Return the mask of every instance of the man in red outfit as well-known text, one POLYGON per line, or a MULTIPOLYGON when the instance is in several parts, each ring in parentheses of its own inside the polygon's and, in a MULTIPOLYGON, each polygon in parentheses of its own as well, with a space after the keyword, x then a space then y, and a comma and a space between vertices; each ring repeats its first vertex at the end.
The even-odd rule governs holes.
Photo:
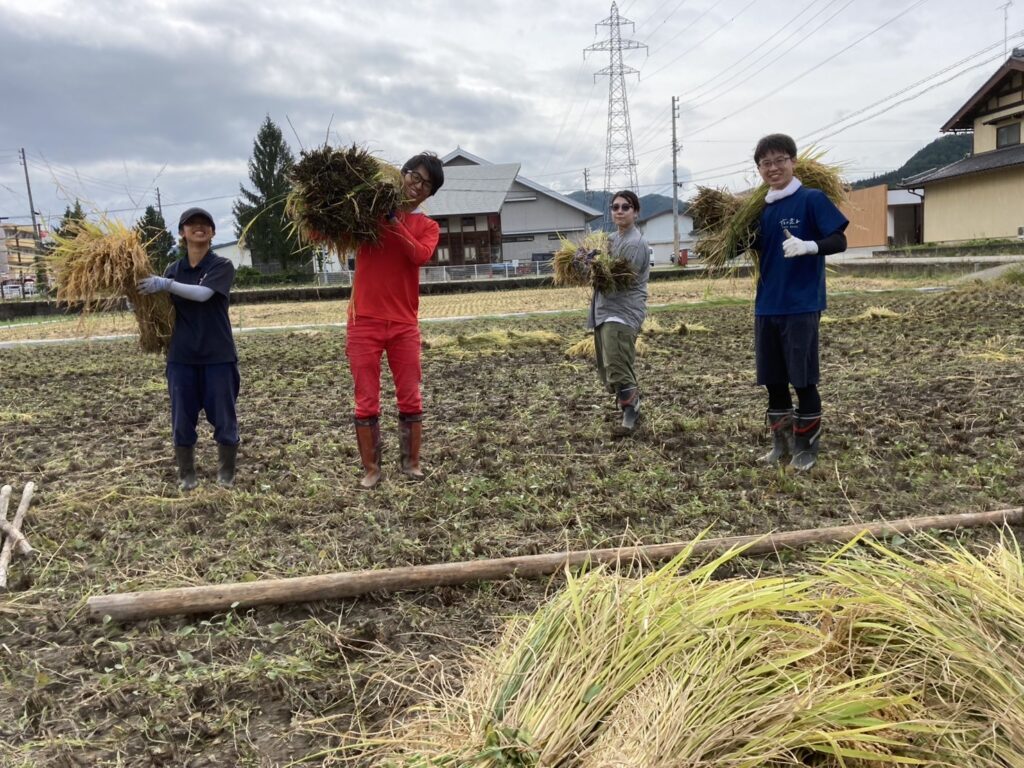
POLYGON ((422 153, 411 158, 403 165, 402 172, 406 203, 383 222, 379 243, 362 245, 357 252, 354 285, 348 313, 346 352, 355 387, 355 426, 360 457, 366 474, 359 484, 366 489, 374 488, 381 479, 380 398, 381 356, 385 351, 395 384, 398 408, 402 474, 417 481, 424 478, 419 458, 423 412, 421 394, 421 342, 418 324, 419 268, 431 259, 439 239, 439 225, 416 209, 442 186, 444 179, 442 162, 434 153, 422 153))

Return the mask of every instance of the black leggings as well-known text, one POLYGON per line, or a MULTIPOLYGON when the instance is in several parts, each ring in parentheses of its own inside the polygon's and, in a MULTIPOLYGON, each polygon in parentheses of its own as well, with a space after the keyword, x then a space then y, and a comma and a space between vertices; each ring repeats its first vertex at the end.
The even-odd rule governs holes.
MULTIPOLYGON (((801 388, 795 388, 799 404, 797 411, 801 414, 808 415, 821 414, 821 398, 816 385, 812 385, 801 388)), ((788 385, 767 386, 769 398, 769 410, 787 410, 793 407, 792 399, 788 385)))

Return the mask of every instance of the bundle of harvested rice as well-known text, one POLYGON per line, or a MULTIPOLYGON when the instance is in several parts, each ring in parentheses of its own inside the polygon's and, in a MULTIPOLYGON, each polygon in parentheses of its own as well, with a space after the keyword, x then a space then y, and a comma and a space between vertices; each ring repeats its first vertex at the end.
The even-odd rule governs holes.
POLYGON ((311 150, 303 150, 291 173, 292 188, 285 202, 285 212, 303 245, 316 244, 324 245, 338 253, 355 251, 360 244, 378 242, 380 225, 388 213, 400 207, 405 200, 400 171, 356 145, 341 150, 325 145, 311 150))
POLYGON ((628 259, 620 258, 613 258, 604 254, 600 254, 590 262, 590 279, 593 289, 600 293, 613 293, 629 289, 635 284, 637 275, 632 264, 628 259))
POLYGON ((111 308, 123 297, 128 298, 139 326, 139 343, 144 352, 161 353, 166 351, 174 326, 174 308, 167 293, 141 295, 135 287, 138 281, 153 274, 154 269, 138 230, 102 216, 96 223, 87 220, 71 222, 63 233, 53 235, 57 245, 50 256, 57 285, 57 301, 64 304, 81 303, 84 313, 111 308))
MULTIPOLYGON (((565 350, 565 356, 569 358, 583 359, 592 361, 596 360, 596 343, 592 333, 580 341, 573 344, 565 350)), ((641 337, 637 337, 635 344, 635 356, 642 357, 649 351, 649 344, 641 337)))
MULTIPOLYGON (((753 249, 760 216, 765 206, 765 197, 769 188, 767 184, 762 184, 747 195, 737 197, 735 209, 715 226, 703 229, 700 237, 695 245, 695 253, 702 259, 709 269, 722 269, 731 265, 734 258, 744 256, 749 257, 754 267, 753 276, 758 277, 758 253, 753 249)), ((797 158, 794 168, 794 175, 805 186, 822 191, 837 205, 845 200, 848 187, 842 182, 841 167, 820 162, 824 152, 812 149, 804 152, 797 158)))
POLYGON ((667 566, 642 578, 602 568, 579 576, 568 575, 566 587, 533 616, 512 621, 495 648, 473 653, 460 691, 445 680, 427 685, 436 695, 398 721, 389 736, 353 739, 343 748, 375 752, 376 764, 399 766, 525 766, 747 768, 768 767, 875 768, 898 765, 945 765, 972 768, 1019 765, 1024 741, 1024 568, 1018 546, 1011 540, 982 557, 930 538, 919 554, 906 554, 869 541, 867 552, 855 542, 796 576, 720 579, 718 572, 743 550, 735 550, 687 571, 690 549, 667 566))
POLYGON ((490 352, 540 346, 559 342, 563 339, 559 334, 549 331, 519 331, 511 329, 497 329, 474 334, 453 336, 443 335, 426 339, 423 344, 429 349, 434 349, 457 352, 490 352))
POLYGON ((719 230, 723 222, 729 219, 735 212, 739 204, 739 198, 725 189, 709 187, 698 186, 698 192, 689 205, 688 212, 692 217, 694 228, 700 232, 719 230))
POLYGON ((553 282, 558 287, 584 287, 590 285, 590 263, 587 257, 596 258, 602 254, 608 256, 609 240, 607 233, 603 231, 589 232, 577 241, 562 237, 560 241, 560 246, 553 259, 553 282))

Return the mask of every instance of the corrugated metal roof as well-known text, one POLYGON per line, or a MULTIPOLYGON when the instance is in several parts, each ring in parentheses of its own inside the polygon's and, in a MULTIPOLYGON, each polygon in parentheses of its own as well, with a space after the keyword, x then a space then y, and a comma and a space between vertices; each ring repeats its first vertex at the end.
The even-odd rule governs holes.
POLYGON ((445 166, 445 182, 438 193, 423 203, 422 210, 432 217, 495 213, 500 211, 520 168, 518 163, 501 164, 445 166))
POLYGON ((1024 144, 983 153, 968 157, 932 171, 917 175, 903 180, 902 187, 915 187, 947 179, 988 171, 1017 166, 1024 165, 1024 144))

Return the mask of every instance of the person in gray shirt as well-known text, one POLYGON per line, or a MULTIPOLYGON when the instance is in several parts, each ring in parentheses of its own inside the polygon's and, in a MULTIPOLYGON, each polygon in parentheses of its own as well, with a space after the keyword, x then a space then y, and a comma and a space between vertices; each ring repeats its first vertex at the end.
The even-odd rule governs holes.
POLYGON ((605 293, 594 290, 587 326, 594 331, 597 367, 602 384, 616 396, 623 415, 620 434, 629 434, 635 431, 640 416, 640 394, 634 365, 636 340, 646 316, 647 289, 650 266, 649 246, 636 225, 640 210, 639 197, 632 191, 624 190, 615 193, 610 206, 613 222, 618 230, 610 237, 610 254, 613 259, 624 258, 631 262, 636 275, 635 283, 628 289, 605 293))

